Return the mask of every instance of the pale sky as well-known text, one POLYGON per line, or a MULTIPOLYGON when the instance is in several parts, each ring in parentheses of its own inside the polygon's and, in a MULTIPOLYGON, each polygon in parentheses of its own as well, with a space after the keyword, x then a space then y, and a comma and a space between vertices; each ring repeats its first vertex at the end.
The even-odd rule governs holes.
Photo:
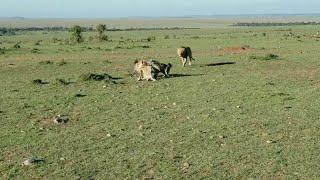
POLYGON ((227 15, 250 14, 290 14, 313 13, 320 13, 320 0, 156 0, 158 1, 152 0, 0 0, 0 17, 15 17, 38 18, 105 18, 128 17, 136 17, 143 16, 152 17, 175 16, 206 15, 227 15))

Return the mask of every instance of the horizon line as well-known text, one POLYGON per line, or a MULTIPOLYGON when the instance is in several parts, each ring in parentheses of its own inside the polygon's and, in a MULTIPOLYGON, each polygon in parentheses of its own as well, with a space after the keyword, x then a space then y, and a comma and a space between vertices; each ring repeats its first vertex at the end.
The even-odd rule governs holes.
POLYGON ((221 17, 225 17, 250 16, 299 16, 308 15, 306 16, 320 15, 320 13, 271 13, 251 13, 253 14, 248 13, 244 13, 242 14, 226 14, 206 15, 195 15, 175 16, 126 16, 120 17, 122 16, 116 17, 32 17, 16 16, 4 17, 0 17, 0 19, 19 19, 23 20, 34 19, 144 19, 142 18, 149 19, 164 19, 169 18, 167 19, 174 18, 208 18, 221 17))

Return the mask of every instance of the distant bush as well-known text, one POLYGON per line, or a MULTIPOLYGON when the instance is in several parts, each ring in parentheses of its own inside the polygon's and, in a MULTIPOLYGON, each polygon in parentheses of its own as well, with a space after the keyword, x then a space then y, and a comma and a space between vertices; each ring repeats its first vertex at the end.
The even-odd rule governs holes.
POLYGON ((32 83, 35 85, 40 85, 47 84, 49 83, 40 79, 34 79, 36 80, 32 80, 32 83))
POLYGON ((41 51, 37 48, 33 48, 32 50, 31 48, 31 53, 39 53, 41 51))
POLYGON ((83 42, 82 31, 83 31, 81 27, 77 25, 73 26, 69 31, 71 33, 70 40, 75 43, 79 43, 83 42))
POLYGON ((128 49, 143 48, 151 48, 151 46, 147 45, 141 45, 139 46, 117 46, 113 48, 116 49, 128 49))
POLYGON ((55 84, 62 85, 68 85, 72 83, 64 79, 57 78, 55 82, 57 83, 55 84))
POLYGON ((59 39, 54 37, 53 39, 52 37, 52 42, 55 43, 63 41, 59 39))
POLYGON ((49 64, 53 64, 53 62, 48 60, 46 61, 40 61, 39 64, 44 65, 49 64))
POLYGON ((88 41, 93 41, 94 39, 94 37, 93 36, 89 36, 88 41))
POLYGON ((253 55, 249 57, 249 59, 254 60, 264 60, 268 61, 271 60, 275 60, 279 59, 279 56, 275 54, 269 53, 271 54, 267 54, 266 56, 259 56, 253 55))
POLYGON ((5 54, 5 47, 1 48, 0 49, 0 55, 5 54))
POLYGON ((164 39, 170 39, 170 35, 166 35, 165 34, 164 39))
POLYGON ((155 36, 151 36, 147 38, 147 40, 148 42, 156 40, 156 37, 155 36))
POLYGON ((279 58, 279 56, 275 54, 269 54, 263 59, 266 60, 274 60, 279 58))
POLYGON ((21 48, 20 43, 19 41, 18 43, 17 43, 12 47, 15 49, 20 49, 21 48))
POLYGON ((107 30, 106 25, 102 24, 98 24, 100 25, 97 25, 96 29, 98 32, 98 40, 101 41, 106 41, 108 40, 108 36, 103 33, 107 30))
POLYGON ((58 62, 57 63, 58 66, 62 66, 68 63, 64 60, 62 60, 58 62))
POLYGON ((243 50, 251 48, 250 47, 250 45, 244 45, 241 47, 243 50))
POLYGON ((39 40, 35 42, 34 45, 41 45, 39 44, 43 41, 39 40))

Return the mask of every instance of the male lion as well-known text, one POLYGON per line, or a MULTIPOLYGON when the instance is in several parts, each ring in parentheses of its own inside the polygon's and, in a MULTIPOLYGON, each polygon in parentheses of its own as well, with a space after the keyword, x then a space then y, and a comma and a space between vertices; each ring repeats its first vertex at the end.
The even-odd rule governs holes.
POLYGON ((187 59, 189 56, 189 65, 192 65, 192 60, 196 60, 192 57, 192 52, 190 47, 179 47, 181 48, 177 48, 177 53, 181 59, 182 61, 183 67, 185 67, 185 63, 186 65, 188 59, 187 59))
POLYGON ((134 75, 135 73, 138 77, 137 81, 145 80, 150 81, 148 80, 156 81, 156 80, 152 74, 155 70, 151 65, 149 62, 145 61, 141 60, 143 61, 135 61, 134 64, 134 75))

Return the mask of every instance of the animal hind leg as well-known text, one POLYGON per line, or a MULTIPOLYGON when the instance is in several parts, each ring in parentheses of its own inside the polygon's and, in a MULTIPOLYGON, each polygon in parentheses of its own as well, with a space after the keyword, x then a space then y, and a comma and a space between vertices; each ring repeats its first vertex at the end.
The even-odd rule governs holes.
POLYGON ((192 63, 192 57, 189 57, 189 64, 191 67, 192 63))
POLYGON ((187 58, 184 58, 183 61, 183 66, 184 68, 187 62, 187 58))
POLYGON ((184 63, 184 58, 183 57, 180 58, 183 66, 184 63))

